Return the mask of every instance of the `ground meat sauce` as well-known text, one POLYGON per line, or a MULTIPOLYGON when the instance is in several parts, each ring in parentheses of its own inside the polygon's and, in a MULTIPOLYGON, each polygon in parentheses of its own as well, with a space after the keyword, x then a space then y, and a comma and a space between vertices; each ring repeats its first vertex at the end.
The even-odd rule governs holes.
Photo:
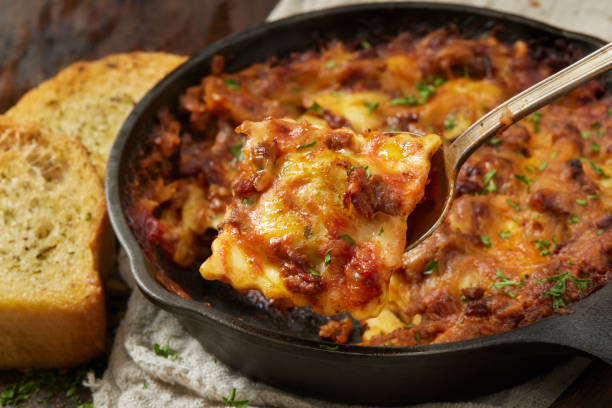
MULTIPOLYGON (((476 39, 463 38, 450 30, 439 30, 419 38, 405 32, 389 42, 377 45, 329 43, 319 51, 313 50, 253 65, 232 75, 223 72, 223 56, 214 58, 210 74, 180 97, 177 111, 160 110, 158 120, 136 162, 129 216, 138 238, 145 248, 156 247, 182 267, 196 267, 209 255, 211 238, 221 222, 232 223, 231 213, 224 222, 225 208, 233 192, 246 197, 267 184, 265 169, 274 163, 276 145, 259 146, 254 154, 259 158, 256 178, 236 178, 244 137, 233 130, 245 120, 261 120, 269 116, 325 121, 330 127, 439 133, 448 143, 492 107, 581 56, 571 45, 552 50, 529 45, 522 41, 504 45, 489 34, 476 39)), ((396 346, 456 341, 511 330, 564 310, 565 306, 593 292, 612 279, 612 98, 599 82, 593 81, 498 134, 466 161, 458 177, 458 196, 446 221, 430 238, 404 255, 403 266, 394 272, 387 309, 400 323, 385 326, 372 319, 365 323, 364 344, 396 346)), ((346 170, 352 186, 346 197, 365 217, 377 211, 396 213, 396 197, 374 178, 368 178, 363 169, 346 170)), ((295 282, 295 291, 316 292, 318 281, 304 271, 299 259, 293 256, 283 271, 285 282, 295 282)), ((321 329, 321 336, 341 343, 348 339, 350 320, 333 321, 321 329)), ((345 138, 337 134, 325 143, 336 151, 351 143, 350 134, 345 138)))

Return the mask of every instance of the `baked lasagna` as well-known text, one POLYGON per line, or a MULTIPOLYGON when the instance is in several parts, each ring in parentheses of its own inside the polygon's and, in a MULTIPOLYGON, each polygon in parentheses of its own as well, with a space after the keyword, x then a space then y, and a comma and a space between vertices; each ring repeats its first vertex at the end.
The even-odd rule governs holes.
MULTIPOLYGON (((567 313, 567 305, 593 292, 612 279, 612 97, 600 83, 594 80, 495 136, 466 162, 458 176, 458 194, 446 221, 432 236, 394 261, 404 228, 395 222, 415 204, 403 204, 396 215, 380 211, 362 213, 347 195, 352 177, 372 183, 375 176, 389 176, 355 150, 347 151, 349 167, 331 166, 338 174, 322 177, 316 166, 338 160, 339 153, 317 129, 349 135, 354 139, 376 137, 393 144, 393 138, 383 132, 406 131, 417 135, 438 134, 446 145, 491 108, 581 56, 577 49, 559 43, 556 50, 544 50, 525 41, 504 44, 489 32, 478 38, 466 38, 444 28, 421 37, 406 33, 375 45, 364 39, 349 44, 333 41, 321 48, 255 64, 235 73, 224 73, 222 56, 214 58, 209 75, 183 93, 175 110, 163 109, 135 166, 130 217, 140 242, 163 251, 173 262, 196 271, 201 264, 204 277, 225 280, 242 290, 255 289, 282 300, 279 306, 312 305, 323 314, 348 309, 363 325, 363 344, 394 346, 458 341, 510 330, 556 313, 567 313), (314 129, 313 139, 287 139, 288 150, 278 150, 279 166, 244 191, 241 186, 248 169, 268 166, 263 150, 259 158, 256 146, 264 142, 284 143, 284 137, 269 128, 273 123, 314 129), (374 291, 365 290, 362 280, 350 294, 334 288, 349 263, 356 268, 373 268, 374 291), (356 214, 349 229, 324 227, 321 209, 310 208, 315 196, 330 204, 329 212, 349 209, 356 214), (341 235, 350 236, 357 246, 378 251, 386 244, 393 248, 385 255, 361 256, 355 247, 346 255, 341 248, 353 248, 341 235), (290 170, 303 165, 302 174, 317 174, 293 195, 283 187, 300 181, 290 170), (239 266, 227 263, 232 251, 236 251, 239 266), (315 282, 328 282, 313 297, 315 282), (256 233, 243 230, 246 219, 256 229, 256 233), (249 257, 261 263, 257 267, 248 265, 249 257), (375 236, 384 221, 382 239, 375 236), (211 251, 210 246, 221 225, 219 235, 211 251), (394 243, 383 238, 392 233, 394 243), (357 231, 370 231, 363 238, 357 231), (340 176, 338 183, 326 183, 340 176)), ((331 320, 320 335, 343 342, 351 320, 331 320)))

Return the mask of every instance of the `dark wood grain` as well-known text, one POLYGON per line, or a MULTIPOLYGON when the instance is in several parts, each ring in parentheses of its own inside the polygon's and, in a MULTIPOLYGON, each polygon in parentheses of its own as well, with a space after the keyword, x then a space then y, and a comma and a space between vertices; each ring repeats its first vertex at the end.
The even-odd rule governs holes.
MULTIPOLYGON (((0 112, 6 110, 26 91, 74 61, 99 58, 110 53, 138 50, 160 50, 189 55, 218 39, 262 22, 277 0, 189 0, 177 1, 155 0, 103 0, 91 1, 69 0, 32 0, 24 1, 0 0, 0 112)), ((554 408, 594 407, 612 407, 612 367, 596 361, 571 385, 553 405, 554 408)), ((0 372, 0 391, 22 378, 22 374, 15 372, 0 372)), ((126 297, 110 297, 109 301, 110 315, 117 317, 126 297)), ((78 404, 59 394, 51 403, 43 403, 39 406, 74 406, 78 404)), ((89 366, 101 371, 104 365, 98 361, 89 366)), ((38 406, 35 396, 25 406, 38 406)), ((87 401, 87 394, 80 389, 81 401, 87 401)), ((111 331, 117 322, 111 322, 111 331)))
POLYGON ((177 1, 155 0, 102 0, 90 1, 68 0, 30 0, 26 1, 0 0, 0 112, 6 111, 26 91, 74 61, 85 59, 95 59, 111 53, 139 50, 159 50, 188 55, 198 51, 217 39, 262 22, 277 0, 189 0, 177 1))

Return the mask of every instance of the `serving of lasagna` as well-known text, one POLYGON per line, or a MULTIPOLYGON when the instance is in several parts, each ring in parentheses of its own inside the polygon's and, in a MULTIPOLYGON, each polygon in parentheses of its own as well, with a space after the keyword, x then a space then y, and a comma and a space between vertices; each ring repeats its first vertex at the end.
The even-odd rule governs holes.
MULTIPOLYGON (((496 135, 464 164, 458 177, 458 193, 446 222, 430 237, 410 251, 404 252, 406 219, 424 193, 430 157, 441 141, 446 145, 490 109, 582 55, 568 44, 547 52, 527 42, 502 43, 490 33, 468 39, 443 28, 420 37, 406 33, 376 45, 363 38, 353 43, 331 42, 321 48, 255 64, 232 74, 225 73, 221 55, 213 60, 209 74, 182 95, 176 109, 163 109, 135 165, 129 215, 139 241, 207 279, 223 280, 241 291, 257 289, 281 308, 310 305, 317 312, 330 316, 346 310, 363 325, 362 345, 396 346, 457 341, 511 330, 555 313, 568 313, 566 306, 605 285, 612 277, 612 95, 595 80, 496 135)), ((332 320, 320 330, 323 337, 346 342, 351 320, 332 320)))

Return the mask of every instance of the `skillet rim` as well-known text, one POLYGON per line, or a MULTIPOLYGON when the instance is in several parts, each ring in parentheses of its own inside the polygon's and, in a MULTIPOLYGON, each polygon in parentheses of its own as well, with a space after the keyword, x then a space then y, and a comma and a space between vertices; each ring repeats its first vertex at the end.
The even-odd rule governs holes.
MULTIPOLYGON (((418 2, 384 2, 334 7, 300 14, 261 24, 217 41, 195 54, 156 84, 133 109, 123 124, 113 145, 108 161, 105 178, 105 198, 110 221, 120 243, 128 255, 131 273, 139 289, 151 302, 176 315, 206 320, 215 324, 220 324, 243 335, 254 335, 277 344, 295 348, 315 349, 319 352, 365 357, 374 356, 380 358, 413 357, 439 355, 453 352, 479 349, 507 344, 546 342, 538 338, 538 334, 550 327, 577 317, 578 313, 568 316, 552 315, 526 326, 504 332, 457 342, 425 345, 385 347, 379 346, 361 346, 353 344, 340 344, 306 339, 254 326, 240 320, 236 316, 194 300, 182 298, 170 292, 153 279, 147 269, 144 252, 133 234, 123 210, 124 206, 120 191, 121 178, 120 171, 121 165, 129 155, 126 147, 139 125, 141 118, 164 90, 172 87, 196 65, 236 43, 263 34, 268 30, 302 23, 303 21, 347 13, 396 9, 408 10, 413 9, 450 12, 459 11, 544 31, 553 36, 590 43, 594 46, 601 46, 607 42, 596 37, 558 28, 543 22, 514 14, 490 9, 457 4, 418 2), (322 349, 320 345, 337 346, 334 350, 322 349)), ((606 285, 590 295, 571 305, 570 309, 579 311, 584 303, 592 303, 606 296, 612 296, 612 285, 606 285)))

